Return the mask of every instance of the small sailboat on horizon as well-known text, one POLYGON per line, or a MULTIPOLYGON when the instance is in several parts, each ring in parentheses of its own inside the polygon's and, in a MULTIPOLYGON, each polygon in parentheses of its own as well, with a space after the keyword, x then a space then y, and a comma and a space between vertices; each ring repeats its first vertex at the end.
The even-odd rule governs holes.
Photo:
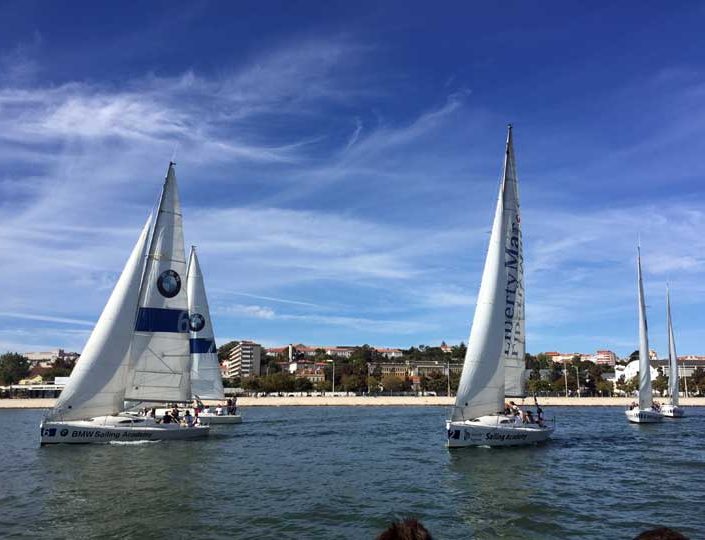
POLYGON ((503 171, 489 245, 462 372, 454 406, 446 423, 448 448, 475 446, 516 446, 532 444, 547 440, 555 428, 544 423, 537 409, 537 422, 526 422, 522 416, 512 412, 506 415, 504 401, 506 396, 523 396, 525 351, 525 300, 523 254, 519 209, 518 188, 511 124, 507 136, 503 171))
MULTIPOLYGON (((225 401, 222 377, 217 352, 212 324, 202 271, 198 259, 195 247, 191 247, 187 272, 187 291, 190 329, 191 379, 192 398, 197 401, 204 400, 212 400, 225 401)), ((198 419, 203 425, 237 424, 242 422, 242 415, 227 409, 221 414, 211 410, 199 412, 198 419)))
POLYGON ((654 423, 663 421, 663 415, 654 404, 652 390, 648 340, 648 332, 643 285, 640 251, 639 245, 637 251, 638 308, 639 330, 639 380, 638 403, 633 404, 624 412, 631 423, 654 423))
POLYGON ((667 323, 668 345, 669 369, 669 399, 668 403, 662 405, 661 412, 665 417, 672 418, 681 418, 685 416, 685 412, 683 408, 679 406, 679 383, 678 364, 675 344, 675 340, 672 322, 670 298, 670 289, 667 284, 666 304, 667 308, 667 323))
POLYGON ((152 417, 136 417, 125 412, 125 401, 164 402, 188 400, 191 395, 189 336, 189 316, 186 292, 180 283, 186 269, 183 241, 182 219, 174 166, 170 163, 161 194, 154 227, 150 216, 100 317, 89 338, 65 388, 54 406, 46 415, 40 427, 40 445, 66 443, 75 444, 154 440, 197 439, 209 435, 209 426, 160 423, 152 417))

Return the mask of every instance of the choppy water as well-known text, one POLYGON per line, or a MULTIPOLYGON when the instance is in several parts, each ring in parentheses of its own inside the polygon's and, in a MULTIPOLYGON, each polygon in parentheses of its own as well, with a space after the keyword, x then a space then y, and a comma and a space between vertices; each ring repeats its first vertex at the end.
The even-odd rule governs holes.
POLYGON ((705 538, 705 410, 688 408, 689 418, 648 426, 629 425, 620 408, 547 408, 559 421, 553 441, 543 446, 517 449, 461 449, 450 452, 443 446, 445 409, 432 407, 376 408, 316 407, 248 408, 242 425, 221 428, 205 441, 114 445, 38 447, 40 411, 0 411, 0 535, 4 538, 224 538, 233 539, 328 538, 364 539, 375 537, 394 517, 417 516, 437 538, 591 538, 630 538, 650 527, 667 524, 694 538, 705 538))

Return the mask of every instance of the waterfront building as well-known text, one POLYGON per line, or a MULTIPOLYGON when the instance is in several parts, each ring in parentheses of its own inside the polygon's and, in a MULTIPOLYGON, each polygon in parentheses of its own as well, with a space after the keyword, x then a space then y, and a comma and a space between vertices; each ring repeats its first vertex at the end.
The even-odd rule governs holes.
POLYGON ((574 358, 578 357, 582 361, 592 361, 592 357, 588 354, 573 352, 575 353, 564 353, 553 352, 549 353, 544 353, 555 363, 564 363, 573 361, 574 358))
POLYGON ((244 340, 238 343, 232 348, 226 361, 227 367, 227 378, 237 377, 246 378, 253 376, 257 376, 260 374, 261 358, 261 346, 255 342, 244 340))
POLYGON ((79 353, 73 352, 68 352, 63 349, 59 348, 47 351, 30 352, 22 353, 30 362, 31 365, 41 367, 51 367, 56 360, 73 361, 75 362, 79 357, 79 353))
MULTIPOLYGON (((305 345, 300 343, 298 344, 290 344, 286 346, 267 348, 265 354, 269 357, 275 357, 279 355, 286 356, 290 363, 301 358, 313 358, 321 354, 331 357, 350 358, 358 347, 354 346, 345 346, 305 345)), ((388 359, 401 358, 403 355, 402 350, 395 348, 373 348, 377 352, 388 359)))
POLYGON ((616 354, 610 350, 598 350, 594 356, 594 361, 596 364, 613 366, 616 364, 617 358, 616 354))

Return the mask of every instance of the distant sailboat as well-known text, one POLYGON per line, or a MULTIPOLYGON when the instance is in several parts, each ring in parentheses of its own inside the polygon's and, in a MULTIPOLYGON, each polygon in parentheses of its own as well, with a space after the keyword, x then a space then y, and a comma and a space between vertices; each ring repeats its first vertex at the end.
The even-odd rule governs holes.
POLYGON ((519 211, 518 188, 511 126, 509 126, 506 144, 504 167, 487 254, 472 326, 455 404, 447 424, 448 447, 483 446, 515 446, 535 443, 547 440, 554 429, 541 423, 523 423, 521 417, 503 413, 505 395, 523 395, 523 383, 525 348, 524 329, 524 313, 525 299, 523 273, 523 253, 519 211))
POLYGON ((638 247, 637 256, 638 302, 639 334, 639 397, 638 404, 631 406, 625 413, 629 421, 635 423, 653 423, 662 421, 663 415, 654 408, 651 380, 651 373, 649 357, 648 333, 642 275, 640 252, 640 247, 638 247))
POLYGON ((668 342, 669 364, 669 403, 664 404, 661 408, 661 412, 665 417, 676 418, 680 418, 684 416, 685 410, 679 406, 679 381, 678 366, 674 335, 672 323, 670 300, 670 291, 667 285, 667 324, 668 342))
MULTIPOLYGON (((225 399, 222 379, 203 277, 195 248, 191 248, 187 273, 187 290, 190 334, 191 374, 191 382, 192 396, 196 399, 221 400, 225 399)), ((207 425, 222 424, 234 424, 243 422, 240 414, 224 413, 219 415, 214 412, 200 412, 199 417, 200 422, 207 425)))
POLYGON ((176 423, 157 423, 155 419, 122 414, 125 400, 136 400, 162 402, 178 400, 180 396, 190 397, 189 321, 185 294, 182 290, 181 281, 185 268, 181 214, 173 162, 169 167, 160 199, 159 208, 150 240, 151 218, 145 226, 65 388, 41 425, 41 444, 74 443, 104 443, 118 440, 127 441, 201 438, 208 434, 208 426, 183 426, 176 423))

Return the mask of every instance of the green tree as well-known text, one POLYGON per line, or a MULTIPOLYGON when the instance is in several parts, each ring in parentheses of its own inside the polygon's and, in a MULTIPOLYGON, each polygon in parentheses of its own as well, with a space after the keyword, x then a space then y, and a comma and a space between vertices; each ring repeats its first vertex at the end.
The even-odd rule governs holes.
POLYGON ((227 360, 230 352, 240 341, 231 341, 226 343, 218 348, 218 358, 221 363, 227 360))
POLYGON ((260 377, 252 376, 254 377, 248 377, 243 380, 242 385, 244 389, 250 391, 257 392, 262 390, 262 385, 260 377))
POLYGON ((367 377, 367 389, 368 387, 370 393, 378 393, 380 389, 379 387, 380 385, 380 379, 371 375, 367 377))
POLYGON ((18 353, 8 353, 10 352, 0 355, 0 382, 5 385, 17 384, 21 379, 26 378, 30 371, 30 367, 29 360, 24 356, 18 353))
POLYGON ((300 392, 310 392, 313 388, 313 383, 308 379, 304 377, 300 377, 295 379, 294 390, 300 392))
POLYGON ((366 387, 366 379, 362 375, 356 374, 346 374, 341 377, 341 386, 345 391, 350 392, 356 392, 364 390, 366 387))
POLYGON ((613 392, 613 382, 602 379, 599 379, 596 384, 596 391, 602 396, 611 396, 613 392))
POLYGON ((467 348, 464 342, 461 342, 459 345, 451 347, 452 351, 451 352, 451 358, 458 360, 463 361, 465 357, 467 348))
POLYGON ((660 366, 658 369, 658 374, 652 385, 654 390, 658 392, 662 397, 668 388, 668 377, 663 374, 663 370, 660 366))
POLYGON ((316 391, 321 392, 326 392, 331 391, 332 387, 331 382, 327 380, 323 380, 325 381, 320 381, 315 384, 314 386, 316 391))
POLYGON ((385 391, 393 392, 397 392, 401 391, 404 387, 404 380, 392 374, 388 374, 383 377, 381 383, 385 391))
POLYGON ((52 364, 49 370, 46 371, 42 376, 45 381, 53 380, 57 377, 66 377, 70 375, 76 363, 75 359, 57 358, 52 364))
POLYGON ((229 378, 223 379, 223 383, 224 387, 231 388, 238 388, 242 386, 242 379, 239 377, 231 377, 233 378, 229 378))
POLYGON ((552 390, 552 384, 548 381, 543 380, 539 379, 531 379, 527 381, 527 392, 530 394, 538 394, 542 392, 548 392, 552 390))

